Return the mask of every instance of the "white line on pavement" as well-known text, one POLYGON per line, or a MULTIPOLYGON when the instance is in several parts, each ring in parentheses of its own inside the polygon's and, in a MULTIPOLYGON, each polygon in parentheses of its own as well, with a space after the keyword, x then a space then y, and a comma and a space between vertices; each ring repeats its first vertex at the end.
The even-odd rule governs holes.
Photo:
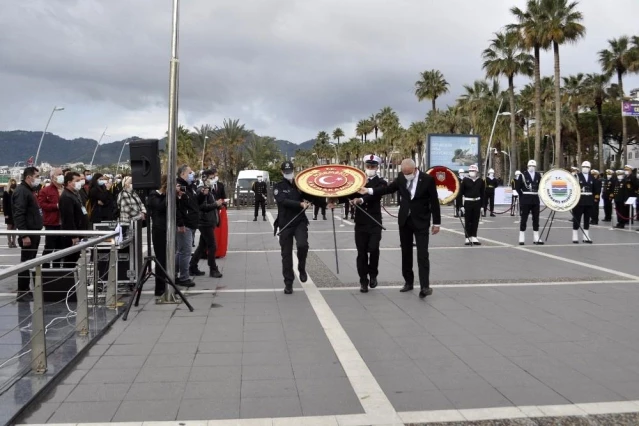
MULTIPOLYGON (((514 282, 510 283, 479 283, 439 284, 431 285, 431 287, 444 289, 449 288, 468 288, 491 287, 524 287, 528 286, 532 287, 539 286, 552 286, 575 285, 613 284, 639 284, 639 280, 627 280, 620 279, 616 280, 576 281, 527 282, 519 283, 514 282)), ((320 291, 359 290, 359 286, 354 286, 350 287, 325 287, 319 288, 320 291)), ((397 289, 402 286, 398 285, 396 286, 378 286, 377 289, 397 289)))
MULTIPOLYGON (((478 239, 484 241, 488 242, 502 246, 508 247, 512 247, 512 245, 510 244, 504 243, 500 241, 490 239, 482 237, 478 237, 478 239)), ((466 234, 464 232, 455 230, 445 227, 442 226, 440 229, 444 231, 445 231, 457 234, 465 237, 466 234)))

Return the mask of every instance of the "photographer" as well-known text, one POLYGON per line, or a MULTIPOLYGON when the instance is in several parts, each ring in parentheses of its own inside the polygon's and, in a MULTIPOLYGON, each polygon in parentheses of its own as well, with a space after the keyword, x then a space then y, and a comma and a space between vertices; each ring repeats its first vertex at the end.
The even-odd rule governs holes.
POLYGON ((200 213, 199 227, 200 235, 200 239, 196 250, 192 257, 189 270, 192 275, 199 276, 204 274, 198 267, 198 262, 202 255, 206 252, 209 268, 209 276, 215 278, 221 278, 222 274, 220 273, 215 261, 216 243, 214 234, 214 230, 219 224, 219 211, 224 201, 221 199, 216 201, 212 193, 211 188, 214 184, 214 180, 208 177, 213 174, 211 170, 203 172, 203 185, 198 188, 197 197, 200 213))
POLYGON ((199 206, 196 191, 193 184, 194 180, 194 174, 188 165, 181 165, 178 170, 177 185, 176 190, 177 194, 176 217, 177 235, 176 239, 177 243, 176 256, 176 284, 187 287, 192 287, 195 285, 189 276, 189 267, 191 259, 191 251, 193 240, 193 235, 199 224, 199 206))

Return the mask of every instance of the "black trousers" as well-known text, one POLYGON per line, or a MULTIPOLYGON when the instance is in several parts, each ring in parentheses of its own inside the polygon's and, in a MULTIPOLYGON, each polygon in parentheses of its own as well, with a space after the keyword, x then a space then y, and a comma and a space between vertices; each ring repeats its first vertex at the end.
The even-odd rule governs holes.
POLYGON ((516 213, 520 215, 521 215, 520 209, 519 204, 519 197, 517 196, 512 196, 511 201, 511 209, 510 214, 511 216, 515 216, 516 213))
POLYGON ((521 214, 520 225, 520 231, 526 231, 527 225, 528 217, 532 212, 532 222, 534 231, 539 231, 539 223, 540 205, 526 204, 522 204, 520 207, 521 214))
MULTIPOLYGON (((56 235, 46 235, 45 238, 45 243, 42 255, 42 257, 55 251, 63 248, 62 246, 64 243, 63 239, 64 237, 56 235)), ((45 230, 60 230, 62 226, 58 225, 53 226, 45 225, 45 230)), ((50 267, 50 263, 46 263, 42 266, 46 268, 50 267)), ((59 261, 54 262, 54 267, 57 267, 59 261)))
POLYGON ((218 269, 215 261, 216 243, 214 233, 214 227, 199 227, 200 237, 196 250, 191 258, 190 266, 192 269, 196 269, 199 261, 205 250, 207 254, 208 265, 211 271, 218 269))
MULTIPOLYGON (((29 236, 31 243, 28 247, 23 246, 22 238, 17 239, 20 247, 21 247, 20 262, 25 262, 36 258, 40 243, 41 237, 42 236, 36 235, 29 236)), ((31 274, 32 273, 28 270, 18 273, 18 292, 26 292, 30 291, 31 274)))
POLYGON ((495 193, 486 191, 485 194, 484 200, 484 204, 483 209, 484 207, 484 212, 485 214, 487 207, 491 213, 493 213, 494 209, 495 193))
POLYGON ((308 224, 304 221, 300 221, 297 225, 293 225, 283 231, 279 237, 279 241, 281 249, 282 265, 282 271, 285 284, 291 285, 294 281, 293 260, 292 256, 293 250, 293 239, 295 239, 297 247, 298 266, 298 270, 305 271, 306 265, 306 261, 309 247, 308 242, 308 224))
POLYGON ((460 209, 462 208, 463 204, 463 199, 459 197, 458 197, 454 199, 455 214, 458 215, 460 214, 460 209))
POLYGON ((373 229, 355 229, 355 242, 357 250, 357 258, 356 262, 358 275, 360 279, 360 283, 367 282, 369 277, 376 278, 378 274, 378 270, 380 251, 380 243, 382 235, 381 228, 377 227, 373 229))
POLYGON ((611 221, 612 218, 613 202, 609 197, 605 197, 604 200, 604 221, 611 221))
POLYGON ((573 230, 579 230, 580 225, 582 220, 583 215, 583 230, 589 230, 590 220, 591 216, 594 209, 594 205, 576 205, 572 211, 573 217, 573 230))
MULTIPOLYGON (((71 269, 75 268, 80 257, 80 253, 79 251, 68 255, 61 259, 61 267, 67 269, 71 269)), ((65 236, 59 238, 61 246, 59 248, 60 250, 68 248, 73 246, 72 237, 63 237, 65 236)))
POLYGON ((477 237, 477 233, 481 214, 480 201, 464 201, 465 217, 465 226, 468 237, 477 237))
POLYGON ((595 200, 590 216, 591 220, 591 224, 593 224, 597 225, 599 221, 600 211, 599 202, 595 200))
POLYGON ((630 210, 630 206, 629 205, 625 205, 625 202, 619 201, 615 201, 615 205, 617 212, 617 218, 618 222, 616 222, 620 225, 624 225, 625 226, 628 222, 629 223, 630 210))
POLYGON ((352 206, 351 205, 348 201, 344 206, 345 212, 345 218, 348 218, 349 214, 349 210, 351 212, 351 216, 355 214, 356 207, 352 206))
POLYGON ((314 205, 314 216, 316 219, 321 208, 322 216, 326 216, 326 206, 324 205, 314 205))
POLYGON ((157 263, 155 267, 155 296, 160 296, 164 294, 166 285, 164 275, 161 271, 158 265, 162 267, 166 272, 166 249, 167 245, 166 238, 166 229, 164 229, 153 227, 152 230, 153 253, 155 256, 157 263))
POLYGON ((261 205, 262 215, 264 218, 265 216, 265 198, 260 195, 255 198, 255 202, 254 217, 257 217, 259 208, 261 205))
POLYGON ((429 229, 427 228, 420 230, 416 228, 412 218, 409 216, 404 226, 400 226, 399 230, 402 259, 402 274, 406 284, 413 285, 414 281, 413 262, 413 236, 415 240, 417 249, 417 258, 420 287, 423 289, 429 288, 429 277, 430 267, 428 247, 429 241, 429 229))

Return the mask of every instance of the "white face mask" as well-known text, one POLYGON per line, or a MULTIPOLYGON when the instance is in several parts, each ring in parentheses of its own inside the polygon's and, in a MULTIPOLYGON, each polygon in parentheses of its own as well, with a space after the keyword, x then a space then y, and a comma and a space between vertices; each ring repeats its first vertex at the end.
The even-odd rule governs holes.
POLYGON ((625 172, 624 170, 624 174, 627 176, 630 176, 631 172, 627 170, 625 172))
POLYGON ((104 186, 106 185, 106 181, 102 180, 98 180, 98 185, 100 186, 104 186))
POLYGON ((215 180, 211 178, 212 179, 208 179, 207 182, 209 186, 213 186, 215 184, 215 180))
POLYGON ((586 174, 590 173, 590 168, 584 167, 582 169, 582 173, 586 174))
POLYGON ((122 179, 118 178, 116 179, 116 183, 121 183, 122 181, 122 179))
POLYGON ((38 187, 41 183, 41 178, 35 178, 32 184, 32 187, 38 187))
POLYGON ((64 183, 64 176, 62 175, 58 175, 56 178, 56 182, 61 185, 64 183))
POLYGON ((469 177, 472 178, 476 178, 477 174, 477 172, 472 171, 470 172, 469 173, 469 177))
POLYGON ((83 181, 78 181, 74 183, 74 187, 76 191, 80 191, 80 189, 81 189, 83 185, 83 181))
POLYGON ((494 177, 494 173, 489 173, 489 178, 493 179, 494 177))
POLYGON ((290 172, 292 173, 285 173, 284 172, 283 177, 288 180, 292 180, 294 176, 294 172, 290 172))
POLYGON ((218 183, 219 179, 217 176, 213 178, 213 182, 214 184, 218 183))
POLYGON ((611 179, 613 175, 612 174, 608 174, 606 175, 607 179, 611 179))
POLYGON ((532 166, 528 167, 529 174, 530 173, 534 173, 536 168, 533 166, 532 166))
POLYGON ((365 172, 367 176, 368 177, 372 177, 376 176, 377 172, 377 170, 373 169, 366 169, 365 172))
POLYGON ((262 182, 263 178, 262 177, 258 177, 257 180, 258 182, 262 182))
POLYGON ((404 174, 404 176, 406 179, 406 180, 410 182, 411 181, 415 178, 415 174, 413 173, 414 174, 410 174, 408 175, 404 174))

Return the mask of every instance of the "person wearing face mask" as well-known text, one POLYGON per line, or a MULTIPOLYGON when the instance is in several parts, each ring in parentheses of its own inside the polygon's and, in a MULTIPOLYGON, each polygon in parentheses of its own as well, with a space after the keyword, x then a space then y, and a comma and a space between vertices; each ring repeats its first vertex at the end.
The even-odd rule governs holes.
MULTIPOLYGON (((5 222, 7 230, 15 230, 13 215, 12 210, 12 197, 13 193, 17 187, 17 183, 15 179, 10 179, 8 189, 3 192, 3 213, 5 218, 5 222)), ((17 247, 15 235, 7 235, 8 248, 15 248, 17 247)))
POLYGON ((228 226, 227 205, 226 201, 227 197, 224 184, 219 181, 218 171, 216 168, 212 168, 208 177, 210 183, 211 191, 215 200, 222 200, 222 205, 218 212, 219 214, 219 225, 214 228, 214 232, 216 244, 216 251, 215 255, 216 259, 225 257, 228 246, 228 226))
POLYGON ((119 194, 117 200, 117 204, 119 211, 119 221, 122 222, 128 223, 134 220, 145 220, 147 212, 144 204, 137 193, 133 190, 132 179, 129 175, 123 179, 123 189, 119 194))
POLYGON ((487 209, 490 210, 490 217, 495 217, 494 210, 495 192, 495 188, 499 186, 499 179, 495 178, 495 174, 494 169, 489 169, 488 175, 485 179, 485 193, 483 199, 483 217, 486 217, 487 209))
POLYGON ((516 184, 518 179, 521 174, 520 170, 516 170, 513 178, 510 183, 512 191, 511 201, 510 216, 515 216, 516 212, 520 216, 519 207, 519 200, 518 193, 516 190, 516 184))
POLYGON ((477 237, 477 233, 481 212, 481 207, 486 205, 484 197, 487 193, 484 180, 478 177, 478 165, 471 165, 469 168, 468 176, 463 179, 460 185, 460 192, 464 200, 465 220, 465 228, 467 236, 465 241, 465 245, 482 245, 477 237))
MULTIPOLYGON (((81 174, 74 172, 69 172, 63 176, 63 190, 60 196, 59 204, 61 219, 61 230, 76 231, 86 230, 88 223, 87 210, 81 203, 79 193, 83 185, 83 180, 81 174)), ((62 268, 74 268, 80 256, 80 251, 67 256, 62 259, 62 268)), ((77 236, 64 236, 60 238, 61 242, 61 249, 71 247, 79 243, 81 237, 77 236)))
POLYGON ((285 285, 284 294, 291 294, 293 290, 293 282, 295 277, 293 267, 293 243, 295 238, 297 249, 299 279, 302 283, 307 282, 306 261, 309 248, 308 239, 308 219, 304 211, 310 206, 311 202, 316 202, 320 199, 305 193, 298 189, 294 179, 294 166, 292 162, 286 161, 281 164, 283 180, 274 185, 273 193, 278 207, 278 215, 274 223, 274 232, 280 229, 279 241, 281 249, 282 265, 282 271, 285 285))
POLYGON ((612 209, 613 205, 614 193, 613 195, 614 184, 616 177, 613 170, 607 169, 605 172, 605 179, 603 183, 603 193, 602 195, 604 203, 604 217, 603 222, 611 222, 612 218, 612 209))
POLYGON ((590 221, 590 225, 598 225, 599 221, 600 211, 600 205, 601 195, 603 184, 598 170, 594 169, 590 172, 593 178, 593 193, 594 203, 590 221))
MULTIPOLYGON (((463 206, 463 197, 460 193, 454 200, 454 206, 455 210, 454 217, 464 217, 464 213, 461 209, 463 206)), ((458 179, 460 183, 460 185, 466 175, 464 169, 460 169, 458 172, 458 179)))
POLYGON ((539 224, 540 202, 538 194, 539 185, 541 180, 541 173, 536 172, 536 160, 529 160, 527 166, 528 168, 526 172, 522 173, 516 183, 516 191, 518 192, 520 204, 520 222, 519 245, 525 245, 525 233, 527 226, 528 217, 532 214, 533 233, 533 244, 543 245, 545 243, 540 239, 539 232, 539 224))
POLYGON ((591 165, 589 161, 584 161, 581 166, 581 172, 576 177, 579 183, 581 190, 581 195, 578 203, 572 211, 573 217, 573 221, 572 242, 576 245, 579 241, 579 231, 582 217, 583 215, 583 229, 584 237, 583 242, 590 244, 592 243, 589 233, 590 218, 593 214, 593 210, 595 206, 594 199, 594 178, 591 174, 591 165))
POLYGON ((93 223, 107 222, 116 220, 116 204, 111 193, 106 186, 108 178, 97 172, 92 178, 89 191, 89 198, 86 206, 88 213, 90 222, 93 223))
MULTIPOLYGON (((12 206, 15 228, 19 230, 40 231, 43 226, 43 219, 42 212, 34 192, 36 188, 40 185, 41 181, 38 168, 33 167, 26 167, 23 172, 23 178, 21 182, 13 193, 12 198, 12 206)), ((40 242, 40 235, 19 236, 18 242, 21 248, 20 262, 25 262, 34 259, 37 255, 40 242)), ((29 270, 18 273, 18 288, 17 301, 22 302, 28 302, 33 301, 33 297, 30 288, 31 275, 29 270)))
POLYGON ((267 193, 267 184, 263 181, 263 177, 260 175, 257 176, 257 181, 253 183, 251 189, 255 195, 255 204, 254 217, 253 221, 257 221, 258 213, 260 205, 264 222, 266 220, 265 209, 267 193))
POLYGON ((613 190, 616 210, 617 212, 618 222, 615 228, 624 229, 626 224, 629 223, 630 213, 630 206, 625 203, 629 197, 636 196, 636 175, 631 166, 626 165, 623 170, 617 170, 617 182, 613 190))
POLYGON ((82 203, 86 206, 89 196, 90 184, 93 176, 91 171, 87 169, 83 171, 84 178, 84 182, 83 187, 79 193, 82 203))
MULTIPOLYGON (((200 215, 197 197, 197 189, 194 185, 195 175, 188 165, 183 165, 178 168, 177 184, 176 188, 177 192, 176 220, 177 232, 176 244, 177 243, 175 260, 176 262, 176 284, 185 287, 192 287, 196 284, 190 279, 189 268, 192 255, 191 250, 193 243, 193 236, 199 225, 199 219, 200 215)), ((198 275, 204 275, 203 272, 198 271, 198 275)))
POLYGON ((419 171, 416 167, 414 160, 409 158, 403 160, 401 164, 402 171, 395 180, 385 187, 381 188, 361 188, 359 194, 380 195, 378 196, 399 192, 401 196, 398 219, 402 259, 402 273, 405 283, 400 292, 412 291, 414 287, 413 256, 413 238, 416 242, 420 289, 419 297, 424 298, 433 293, 429 282, 430 266, 428 247, 429 241, 429 230, 432 217, 432 235, 439 233, 441 221, 440 204, 434 179, 429 174, 419 171))
MULTIPOLYGON (((45 230, 61 230, 60 226, 61 220, 59 206, 59 198, 63 191, 64 177, 60 168, 54 168, 51 172, 51 184, 41 189, 38 194, 38 202, 43 212, 43 219, 45 230)), ((59 250, 62 244, 60 236, 56 235, 47 235, 45 238, 45 244, 42 256, 49 254, 56 250, 59 250)), ((48 262, 42 265, 46 268, 51 267, 48 262)))

